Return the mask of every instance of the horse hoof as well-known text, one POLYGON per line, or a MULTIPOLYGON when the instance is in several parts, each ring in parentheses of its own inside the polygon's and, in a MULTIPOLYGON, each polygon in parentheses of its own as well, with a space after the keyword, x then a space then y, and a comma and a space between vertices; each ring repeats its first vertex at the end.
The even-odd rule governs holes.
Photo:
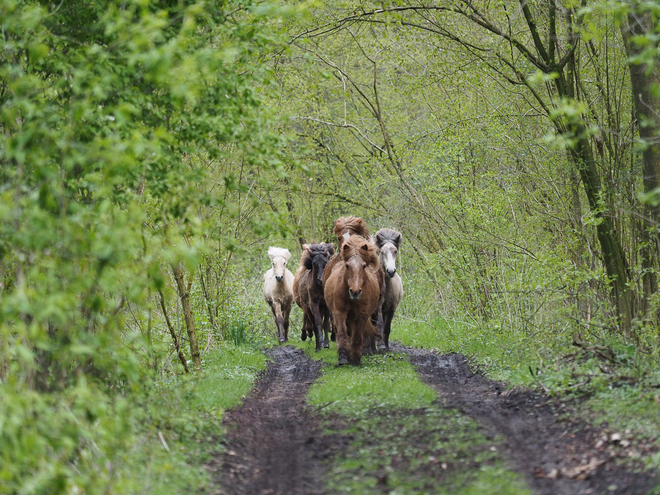
POLYGON ((307 337, 306 332, 303 332, 301 336, 301 340, 304 341, 308 338, 307 337))
POLYGON ((279 339, 279 343, 281 344, 287 342, 287 339, 281 339, 283 338, 279 339))
POLYGON ((348 357, 346 352, 344 351, 339 351, 338 354, 338 364, 339 366, 344 365, 348 365, 349 363, 348 357))
POLYGON ((389 350, 388 346, 385 345, 381 343, 382 344, 378 344, 378 352, 381 353, 385 353, 389 351, 389 350))
POLYGON ((324 342, 323 346, 324 348, 329 349, 329 344, 328 342, 324 342))

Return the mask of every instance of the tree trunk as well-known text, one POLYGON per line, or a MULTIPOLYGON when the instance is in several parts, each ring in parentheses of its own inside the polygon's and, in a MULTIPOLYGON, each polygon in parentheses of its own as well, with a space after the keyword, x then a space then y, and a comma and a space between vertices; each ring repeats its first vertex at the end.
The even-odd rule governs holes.
MULTIPOLYGON (((652 85, 660 83, 660 75, 657 69, 642 63, 636 63, 631 59, 641 54, 642 48, 632 41, 631 37, 644 35, 654 30, 653 20, 650 12, 628 13, 627 22, 621 25, 621 31, 629 60, 628 61, 633 103, 633 110, 640 139, 645 145, 642 153, 644 193, 651 194, 660 187, 660 97, 653 94, 652 85)), ((660 238, 656 228, 660 226, 660 202, 656 204, 647 204, 646 211, 649 221, 646 228, 642 227, 642 237, 647 244, 641 252, 644 273, 643 277, 644 299, 642 306, 646 309, 648 298, 657 291, 657 282, 654 270, 660 262, 660 238)))
POLYGON ((634 314, 633 295, 628 284, 629 280, 628 265, 611 216, 602 213, 600 197, 603 191, 600 179, 591 147, 586 136, 586 130, 582 124, 572 124, 570 128, 571 133, 577 140, 577 145, 571 151, 571 156, 579 171, 589 204, 590 209, 598 220, 597 227, 597 235, 603 255, 603 260, 607 274, 611 281, 612 295, 624 333, 629 334, 634 314))
POLYGON ((159 288, 158 292, 160 296, 160 302, 161 308, 174 343, 178 358, 182 364, 186 373, 189 373, 189 368, 188 368, 186 359, 181 350, 179 339, 169 318, 166 307, 163 293, 159 288))
MULTIPOLYGON (((653 21, 649 12, 643 13, 629 13, 628 18, 628 26, 622 25, 621 29, 629 59, 628 65, 630 76, 635 115, 640 139, 645 145, 642 155, 644 171, 643 183, 645 192, 649 193, 660 187, 660 137, 658 133, 660 129, 660 96, 653 94, 652 85, 660 83, 660 76, 657 69, 650 67, 645 63, 636 63, 630 60, 642 52, 642 48, 629 39, 635 36, 642 36, 653 31, 653 21)), ((656 225, 660 224, 660 204, 650 207, 651 218, 656 225)))
POLYGON ((178 294, 180 298, 189 339, 192 360, 196 368, 201 368, 201 361, 192 311, 190 304, 189 292, 184 281, 184 273, 182 267, 179 265, 173 265, 172 269, 177 286, 178 294))

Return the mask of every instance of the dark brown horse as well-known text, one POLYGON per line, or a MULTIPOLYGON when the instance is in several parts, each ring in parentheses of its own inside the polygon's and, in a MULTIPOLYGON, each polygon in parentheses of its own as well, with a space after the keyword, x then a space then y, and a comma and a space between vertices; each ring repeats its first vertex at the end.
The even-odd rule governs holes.
POLYGON ((380 287, 377 274, 380 267, 375 246, 362 236, 352 235, 342 243, 340 253, 340 262, 335 263, 332 272, 326 280, 324 287, 325 300, 330 310, 337 332, 338 364, 361 364, 363 336, 375 334, 375 329, 371 321, 371 316, 377 309, 380 296, 380 287))
POLYGON ((303 245, 303 254, 300 267, 297 269, 293 284, 294 298, 303 311, 304 315, 301 339, 305 341, 308 336, 316 335, 316 350, 320 351, 322 347, 329 347, 328 335, 330 326, 330 314, 325 302, 323 290, 323 275, 329 259, 334 253, 334 248, 332 244, 324 243, 303 245), (324 331, 324 338, 322 332, 324 331))

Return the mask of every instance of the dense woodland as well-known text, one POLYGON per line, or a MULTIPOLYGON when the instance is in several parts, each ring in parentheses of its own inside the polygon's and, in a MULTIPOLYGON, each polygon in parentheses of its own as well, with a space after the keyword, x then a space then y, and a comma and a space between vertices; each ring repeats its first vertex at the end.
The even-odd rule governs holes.
MULTIPOLYGON (((308 2, 155 0, 68 0, 63 2, 1 0, 0 122, 0 493, 121 493, 149 491, 131 471, 131 459, 147 424, 167 425, 172 411, 158 411, 159 386, 203 374, 207 355, 227 341, 274 345, 276 331, 260 290, 269 245, 289 248, 295 262, 305 241, 334 242, 333 220, 342 215, 361 215, 373 229, 392 227, 404 233, 400 260, 405 293, 398 320, 468 332, 472 348, 499 347, 498 353, 481 353, 482 363, 501 371, 544 369, 577 349, 598 354, 609 364, 639 362, 640 376, 657 369, 660 357, 660 56, 660 6, 657 2, 563 1, 380 1, 308 2)), ((299 334, 299 313, 290 333, 299 334)))

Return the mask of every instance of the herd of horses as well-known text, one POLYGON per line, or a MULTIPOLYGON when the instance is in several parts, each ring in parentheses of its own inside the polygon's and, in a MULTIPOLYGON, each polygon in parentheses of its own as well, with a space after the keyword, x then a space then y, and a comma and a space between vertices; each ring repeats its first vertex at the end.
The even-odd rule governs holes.
POLYGON ((304 244, 300 264, 294 276, 286 266, 292 255, 287 249, 270 247, 268 251, 272 266, 264 275, 264 295, 271 308, 278 330, 279 343, 288 341, 289 317, 294 301, 303 311, 302 340, 316 338, 316 351, 329 347, 329 337, 337 342, 338 364, 360 364, 362 354, 389 350, 389 339, 394 313, 403 296, 403 285, 396 268, 398 251, 402 241, 402 233, 392 229, 381 229, 371 238, 366 224, 362 218, 351 216, 338 218, 334 224, 334 233, 337 238, 337 252, 332 243, 320 243, 304 244))

